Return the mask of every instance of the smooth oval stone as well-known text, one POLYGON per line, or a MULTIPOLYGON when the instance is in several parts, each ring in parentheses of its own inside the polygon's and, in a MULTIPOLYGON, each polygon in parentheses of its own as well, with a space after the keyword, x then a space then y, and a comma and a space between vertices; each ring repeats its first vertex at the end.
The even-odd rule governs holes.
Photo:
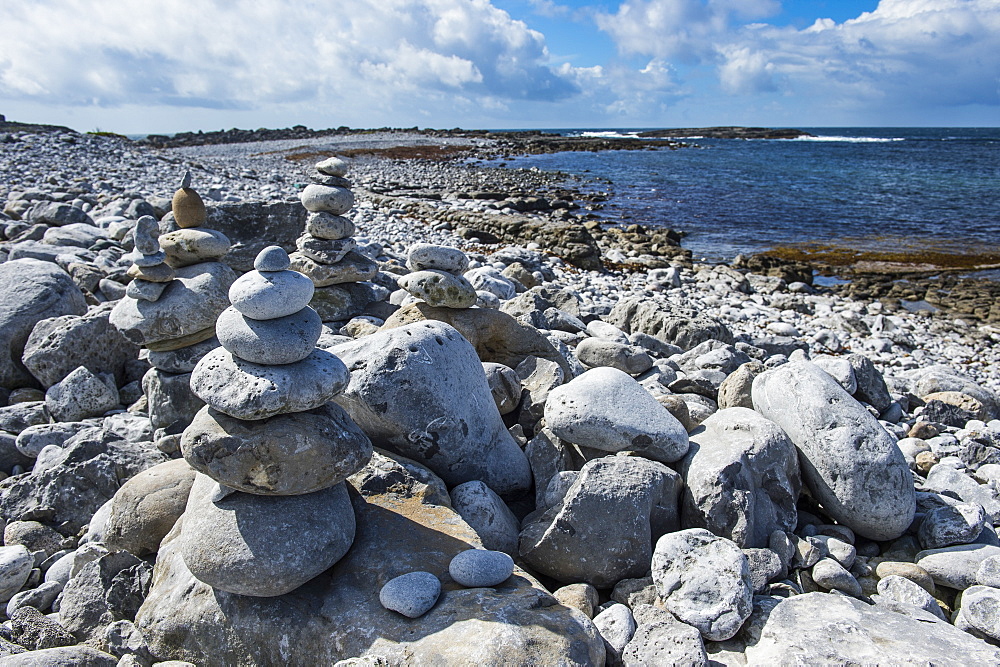
POLYGON ((199 227, 206 221, 207 211, 203 200, 196 191, 188 187, 182 187, 175 192, 172 201, 172 211, 177 225, 181 228, 188 228, 199 227))
POLYGON ((264 320, 287 316, 298 312, 309 304, 315 290, 313 282, 307 277, 296 271, 285 271, 267 272, 251 271, 238 278, 229 289, 228 295, 233 307, 251 319, 264 320))
POLYGON ((511 557, 504 552, 478 549, 471 549, 460 553, 453 558, 449 565, 449 573, 454 580, 461 585, 473 588, 497 586, 507 580, 513 572, 514 563, 511 557))
POLYGON ((142 266, 138 264, 133 264, 127 271, 127 275, 133 279, 142 279, 151 282, 167 283, 173 280, 176 276, 175 270, 166 263, 161 262, 154 265, 148 266, 142 266))
POLYGON ((133 233, 135 249, 144 255, 150 255, 160 251, 160 246, 158 242, 159 230, 158 222, 151 216, 143 216, 138 219, 133 233))
POLYGON ((409 247, 407 259, 407 267, 414 271, 419 271, 429 269, 441 270, 454 274, 462 274, 468 268, 468 256, 461 250, 454 247, 424 243, 415 243, 409 247))
POLYGON ((207 406, 203 407, 184 431, 181 440, 181 450, 189 465, 220 483, 237 490, 257 495, 294 495, 313 492, 338 484, 362 468, 372 456, 372 443, 340 406, 329 403, 313 410, 279 415, 262 420, 243 420, 233 418, 207 406))
POLYGON ((798 449, 804 482, 831 517, 867 538, 880 541, 898 538, 912 523, 916 505, 912 474, 895 440, 866 409, 846 392, 836 380, 817 366, 808 362, 790 362, 757 376, 752 384, 752 400, 756 411, 783 429, 798 449))
POLYGON ((342 392, 350 380, 350 374, 342 361, 332 353, 317 349, 300 362, 276 366, 261 365, 239 359, 223 348, 217 348, 203 357, 192 372, 190 383, 192 391, 207 404, 228 415, 240 419, 263 419, 279 414, 304 411, 320 407, 342 392))
POLYGON ((290 264, 287 252, 281 246, 269 246, 260 251, 254 261, 254 270, 265 272, 273 272, 285 270, 289 268, 290 264))
POLYGON ((380 603, 385 608, 411 618, 418 618, 431 609, 436 602, 440 594, 441 586, 439 579, 434 575, 428 572, 411 572, 396 577, 385 584, 380 591, 379 596, 380 603))
POLYGON ((240 359, 258 364, 273 365, 296 363, 310 355, 322 332, 322 322, 315 310, 307 306, 295 313, 282 317, 263 320, 252 319, 239 312, 235 307, 227 308, 219 317, 216 327, 216 335, 224 348, 240 359))
POLYGON ((568 383, 552 389, 543 408, 546 424, 557 436, 574 444, 614 452, 629 450, 651 459, 667 463, 678 461, 687 453, 689 446, 688 434, 678 420, 632 377, 623 371, 608 367, 601 367, 587 371, 568 383))
POLYGON ((357 243, 352 237, 338 240, 330 240, 318 238, 305 233, 296 240, 296 246, 301 254, 319 263, 326 264, 334 264, 341 261, 347 254, 357 248, 357 243))
POLYGON ((398 281, 399 286, 415 297, 422 299, 432 307, 467 308, 475 304, 478 296, 474 287, 462 275, 456 275, 440 270, 420 270, 401 277, 398 281))
POLYGON ((355 536, 355 517, 345 484, 341 483, 314 493, 289 496, 263 496, 237 492, 213 502, 211 498, 218 485, 209 477, 199 474, 195 479, 184 515, 178 546, 184 562, 195 577, 214 588, 239 595, 271 597, 291 592, 331 567, 347 553, 355 536))
POLYGON ((305 275, 313 282, 316 287, 323 287, 337 284, 367 281, 375 277, 378 272, 378 264, 373 260, 352 250, 338 264, 328 265, 319 263, 298 252, 292 253, 290 257, 292 269, 305 275))
POLYGON ((332 156, 315 164, 315 169, 321 173, 329 176, 342 177, 346 175, 348 168, 347 162, 340 158, 332 156))
POLYGON ((226 235, 219 231, 208 229, 180 229, 158 237, 162 249, 166 254, 166 262, 176 268, 187 266, 199 263, 219 260, 225 256, 231 248, 231 241, 226 235))
POLYGON ((141 267, 153 267, 165 262, 167 257, 164 251, 161 250, 150 254, 142 254, 134 258, 134 265, 141 267))
POLYGON ((305 228, 306 233, 321 239, 337 240, 353 236, 356 232, 356 227, 354 222, 347 218, 330 214, 325 212, 315 212, 308 215, 305 228))
POLYGON ((333 215, 341 215, 349 211, 354 206, 354 196, 350 189, 342 187, 308 184, 299 196, 302 204, 309 212, 327 212, 333 215))
POLYGON ((126 296, 139 300, 154 302, 159 299, 169 283, 165 282, 153 282, 138 278, 131 281, 126 287, 126 296))

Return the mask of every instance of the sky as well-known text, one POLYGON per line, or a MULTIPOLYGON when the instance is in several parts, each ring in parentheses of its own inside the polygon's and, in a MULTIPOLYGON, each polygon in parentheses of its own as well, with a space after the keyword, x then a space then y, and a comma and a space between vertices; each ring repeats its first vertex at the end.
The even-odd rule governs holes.
POLYGON ((65 125, 81 131, 102 130, 130 134, 304 125, 309 127, 636 128, 744 125, 779 127, 931 126, 1000 126, 1000 0, 541 0, 0 0, 0 111, 8 120, 65 125))

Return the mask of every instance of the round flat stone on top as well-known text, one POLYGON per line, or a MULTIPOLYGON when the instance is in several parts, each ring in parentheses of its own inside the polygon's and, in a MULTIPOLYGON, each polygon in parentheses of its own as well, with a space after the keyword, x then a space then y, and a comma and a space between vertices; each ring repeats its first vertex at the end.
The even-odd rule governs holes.
POLYGON ((317 348, 308 357, 296 363, 273 366, 257 364, 240 359, 224 348, 217 348, 201 359, 192 373, 190 384, 192 391, 207 404, 225 414, 239 419, 258 420, 285 413, 300 412, 317 408, 330 401, 347 387, 351 376, 343 362, 336 355, 317 348))
POLYGON ((427 269, 433 269, 445 271, 454 274, 461 274, 468 268, 468 258, 463 251, 455 247, 424 243, 415 243, 408 249, 407 266, 413 271, 419 271, 427 269))
POLYGON ((287 252, 279 246, 269 246, 260 251, 254 261, 254 267, 257 271, 264 272, 273 272, 287 270, 290 264, 287 252))
POLYGON ((348 168, 347 162, 337 157, 330 157, 315 164, 316 170, 323 174, 338 177, 342 177, 346 175, 348 168))
POLYGON ((315 288, 312 281, 306 276, 296 271, 286 270, 270 272, 251 271, 238 278, 231 286, 228 293, 230 301, 235 308, 248 317, 260 320, 272 319, 296 313, 306 306, 312 298, 315 288))

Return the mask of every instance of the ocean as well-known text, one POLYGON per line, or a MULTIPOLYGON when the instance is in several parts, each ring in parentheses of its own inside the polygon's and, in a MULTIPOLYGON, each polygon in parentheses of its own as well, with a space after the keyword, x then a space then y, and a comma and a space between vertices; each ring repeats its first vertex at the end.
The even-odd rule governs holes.
MULTIPOLYGON (((610 185, 597 185, 615 195, 600 214, 610 221, 662 225, 687 233, 683 243, 698 260, 729 261, 737 254, 787 247, 822 247, 914 256, 930 252, 965 255, 1000 252, 1000 128, 802 128, 814 136, 792 140, 684 139, 690 146, 679 150, 579 152, 526 156, 505 160, 507 166, 559 171, 611 181, 610 185)), ((549 130, 567 135, 634 136, 636 130, 549 130)))

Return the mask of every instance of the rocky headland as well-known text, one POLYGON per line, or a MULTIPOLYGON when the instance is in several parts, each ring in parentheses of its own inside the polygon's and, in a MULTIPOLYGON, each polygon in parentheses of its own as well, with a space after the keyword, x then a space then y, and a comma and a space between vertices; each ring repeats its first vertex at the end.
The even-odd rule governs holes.
POLYGON ((911 295, 835 292, 813 284, 810 266, 784 258, 746 258, 734 267, 693 264, 678 232, 643 225, 611 226, 598 213, 613 192, 604 184, 560 174, 486 166, 478 160, 516 150, 492 135, 388 131, 277 134, 255 131, 230 144, 192 139, 173 145, 20 125, 0 131, 0 510, 5 527, 0 552, 0 663, 14 665, 609 664, 998 664, 1000 655, 1000 335, 986 320, 899 306, 911 295))

